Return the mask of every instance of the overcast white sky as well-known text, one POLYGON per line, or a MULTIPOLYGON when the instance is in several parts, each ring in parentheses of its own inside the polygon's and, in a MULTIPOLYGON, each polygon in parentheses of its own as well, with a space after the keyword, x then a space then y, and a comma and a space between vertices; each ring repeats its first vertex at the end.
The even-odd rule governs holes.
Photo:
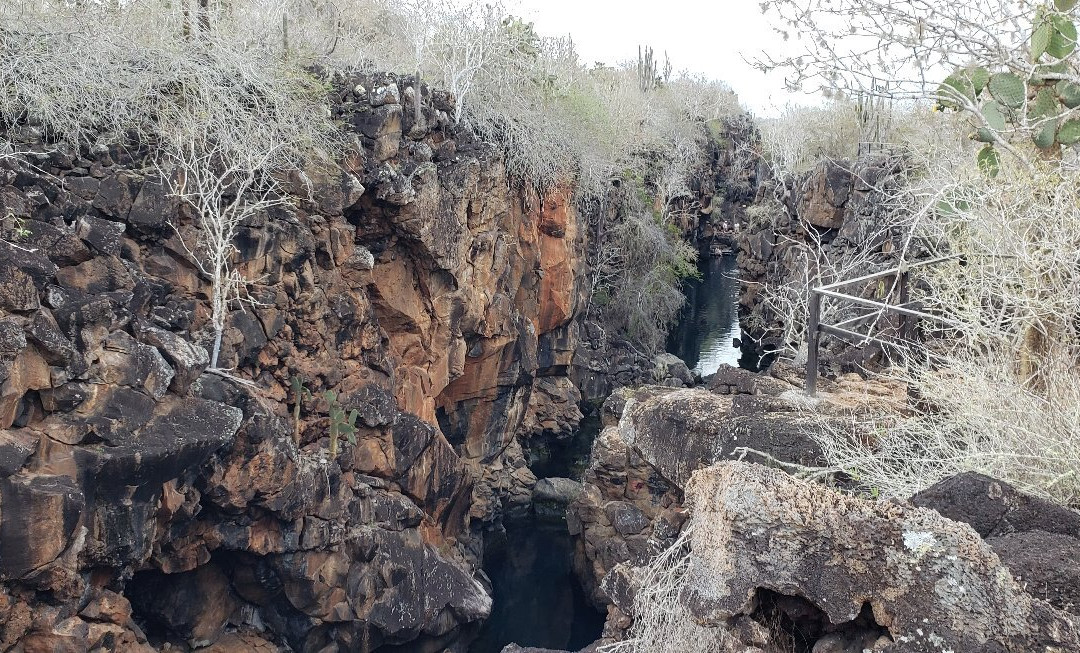
POLYGON ((659 56, 666 50, 676 71, 684 69, 726 82, 736 91, 745 107, 760 113, 791 100, 802 103, 817 102, 813 98, 800 94, 793 96, 784 92, 782 75, 764 76, 745 63, 741 55, 750 60, 765 47, 781 47, 780 39, 770 30, 756 0, 654 0, 647 3, 635 0, 518 0, 516 12, 534 23, 538 33, 549 36, 571 34, 583 62, 602 61, 609 64, 637 58, 637 45, 651 45, 659 56))

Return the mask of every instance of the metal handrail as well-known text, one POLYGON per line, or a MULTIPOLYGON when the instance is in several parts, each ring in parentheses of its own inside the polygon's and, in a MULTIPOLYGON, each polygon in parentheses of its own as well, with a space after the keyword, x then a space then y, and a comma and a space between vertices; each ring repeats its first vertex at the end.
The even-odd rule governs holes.
POLYGON ((875 342, 886 345, 894 344, 869 334, 862 334, 842 327, 857 325, 886 313, 896 313, 899 317, 899 327, 897 337, 901 342, 909 338, 912 319, 927 319, 953 327, 961 327, 961 323, 914 308, 910 301, 909 272, 914 269, 962 258, 961 254, 955 254, 911 263, 903 262, 898 266, 877 272, 812 288, 808 308, 809 313, 808 320, 806 376, 806 391, 809 396, 815 396, 818 371, 818 358, 821 333, 826 333, 844 338, 852 338, 859 342, 875 342), (840 292, 836 289, 888 276, 899 276, 899 302, 894 304, 872 300, 840 292), (880 309, 875 312, 850 318, 834 324, 822 324, 821 319, 821 302, 824 297, 848 301, 855 304, 880 309))

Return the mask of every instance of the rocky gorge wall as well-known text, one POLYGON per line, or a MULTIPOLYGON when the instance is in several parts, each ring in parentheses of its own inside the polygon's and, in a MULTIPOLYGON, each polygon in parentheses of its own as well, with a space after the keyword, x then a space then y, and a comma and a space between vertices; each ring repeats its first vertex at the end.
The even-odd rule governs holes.
MULTIPOLYGON (((770 290, 786 286, 803 295, 810 279, 817 285, 861 276, 871 269, 882 269, 897 264, 901 252, 908 261, 924 255, 917 242, 907 243, 913 248, 905 252, 904 231, 888 199, 890 191, 902 183, 906 171, 902 155, 872 152, 849 160, 824 161, 806 174, 777 180, 763 165, 753 180, 755 185, 738 209, 739 229, 733 233, 716 235, 725 243, 733 245, 744 285, 740 300, 740 314, 745 334, 765 351, 799 347, 800 342, 785 342, 784 331, 788 317, 766 298, 770 290)), ((825 338, 822 349, 823 365, 831 374, 853 371, 858 364, 865 364, 879 351, 873 346, 855 350, 834 338, 825 338)), ((878 290, 876 281, 844 289, 871 298, 878 290)), ((795 303, 805 305, 805 298, 795 303)), ((790 337, 804 337, 801 332, 790 337)))
MULTIPOLYGON (((697 163, 687 176, 685 193, 674 199, 667 212, 673 226, 698 252, 699 260, 736 248, 737 225, 745 220, 746 209, 753 203, 763 181, 764 167, 743 145, 755 138, 755 128, 750 114, 737 114, 721 120, 711 120, 703 126, 708 135, 697 163)), ((571 378, 587 401, 602 402, 618 388, 652 384, 680 387, 693 385, 695 380, 683 362, 671 354, 648 355, 615 334, 607 333, 593 314, 581 321, 577 348, 574 354, 571 378)), ((600 234, 595 232, 589 242, 588 260, 595 261, 595 246, 600 234)), ((600 230, 604 222, 589 226, 595 231, 600 230)), ((607 225, 616 218, 609 216, 607 225)))
POLYGON ((189 256, 199 226, 190 211, 167 193, 147 152, 109 139, 77 148, 41 142, 33 127, 13 127, 8 135, 25 153, 0 159, 0 543, 0 649, 24 651, 150 650, 163 642, 221 650, 371 650, 384 644, 423 641, 410 650, 437 650, 463 627, 487 616, 492 600, 479 566, 482 530, 529 502, 533 478, 521 445, 531 433, 567 431, 577 423, 579 394, 568 375, 577 338, 587 235, 568 188, 541 196, 510 183, 498 152, 450 126, 448 98, 392 76, 370 75, 336 81, 330 106, 350 146, 340 166, 305 171, 284 181, 291 200, 242 224, 233 263, 250 283, 250 301, 230 311, 219 365, 242 382, 208 372, 208 285, 189 256), (329 460, 325 390, 335 390, 341 408, 358 411, 356 442, 329 460), (294 376, 315 393, 292 421, 294 376), (417 125, 403 98, 424 93, 424 119, 417 125))

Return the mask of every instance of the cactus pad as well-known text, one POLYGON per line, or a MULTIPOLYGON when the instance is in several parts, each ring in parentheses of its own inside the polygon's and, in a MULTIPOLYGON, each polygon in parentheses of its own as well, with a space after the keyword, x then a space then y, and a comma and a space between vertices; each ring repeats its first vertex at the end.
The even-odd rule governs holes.
POLYGON ((991 76, 988 84, 991 94, 1003 105, 1012 108, 1017 108, 1023 105, 1026 95, 1026 87, 1024 81, 1018 76, 1012 73, 998 73, 991 76))

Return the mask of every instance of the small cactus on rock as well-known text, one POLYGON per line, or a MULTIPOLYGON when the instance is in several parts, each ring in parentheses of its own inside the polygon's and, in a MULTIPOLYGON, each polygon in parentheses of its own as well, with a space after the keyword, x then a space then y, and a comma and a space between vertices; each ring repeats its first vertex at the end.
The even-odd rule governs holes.
POLYGON ((347 415, 338 403, 338 394, 330 389, 322 394, 329 405, 330 441, 329 454, 332 459, 338 455, 340 435, 345 435, 351 444, 355 445, 357 441, 356 436, 357 430, 355 426, 359 411, 353 409, 347 415))
POLYGON ((305 385, 304 381, 298 376, 293 376, 290 381, 290 385, 294 401, 293 408, 294 440, 299 447, 301 440, 300 414, 303 401, 311 401, 312 395, 305 385))

